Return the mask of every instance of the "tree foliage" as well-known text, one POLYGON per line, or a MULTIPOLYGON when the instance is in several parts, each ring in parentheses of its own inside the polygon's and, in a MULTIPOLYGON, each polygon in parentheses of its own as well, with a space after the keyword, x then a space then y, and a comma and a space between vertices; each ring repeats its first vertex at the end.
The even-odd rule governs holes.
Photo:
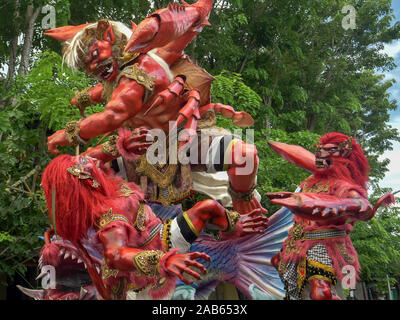
MULTIPOLYGON (((387 171, 388 161, 379 159, 385 151, 391 150, 393 141, 400 141, 399 133, 389 125, 389 113, 397 108, 397 102, 390 99, 389 91, 394 80, 386 80, 380 73, 392 70, 395 66, 394 60, 382 51, 384 45, 399 39, 400 22, 394 23, 390 0, 215 0, 210 19, 211 24, 186 48, 186 53, 216 77, 212 89, 212 101, 233 105, 238 110, 245 110, 253 115, 255 140, 260 160, 257 189, 261 193, 282 190, 294 191, 308 173, 284 161, 268 147, 267 140, 273 140, 300 145, 312 151, 319 136, 326 132, 336 131, 355 136, 366 151, 371 165, 371 181, 373 189, 379 195, 379 182, 387 171), (342 28, 342 6, 352 4, 356 10, 356 30, 342 28)), ((138 23, 151 12, 168 4, 167 0, 143 0, 135 1, 113 0, 92 1, 70 0, 5 0, 0 5, 0 158, 0 183, 1 191, 18 182, 18 188, 0 194, 0 271, 12 275, 16 270, 23 271, 25 261, 36 255, 41 244, 39 238, 48 223, 39 186, 40 176, 34 174, 27 183, 33 192, 28 194, 22 179, 37 166, 44 168, 51 158, 46 149, 46 137, 56 130, 63 128, 66 122, 80 119, 79 111, 68 104, 75 90, 81 90, 92 84, 85 74, 72 71, 62 64, 60 44, 54 39, 43 37, 41 8, 48 3, 56 8, 56 26, 81 24, 107 18, 130 25, 130 20, 138 23), (33 38, 29 41, 29 30, 33 31, 33 38), (33 12, 40 12, 34 20, 33 12), (34 22, 31 28, 28 17, 34 22)), ((369 223, 358 223, 352 235, 363 267, 362 279, 376 280, 381 284, 386 274, 390 274, 395 282, 398 278, 398 229, 400 225, 397 207, 382 212, 369 223)), ((218 118, 218 124, 231 130, 236 129, 229 120, 218 118)), ((276 209, 263 197, 262 204, 272 212, 276 209)), ((89 112, 98 112, 104 107, 100 105, 90 108, 89 112)), ((70 148, 61 148, 62 152, 75 152, 70 148)))

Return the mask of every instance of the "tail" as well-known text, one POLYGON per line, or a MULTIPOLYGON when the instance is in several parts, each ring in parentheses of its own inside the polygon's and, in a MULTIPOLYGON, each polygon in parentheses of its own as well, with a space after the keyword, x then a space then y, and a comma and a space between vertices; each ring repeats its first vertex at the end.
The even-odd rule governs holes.
POLYGON ((209 235, 202 234, 192 245, 191 251, 201 251, 207 253, 212 258, 211 262, 202 262, 209 272, 202 281, 197 283, 198 287, 197 292, 210 292, 215 286, 215 281, 225 281, 233 284, 244 294, 250 299, 254 298, 253 288, 255 287, 262 292, 263 299, 283 299, 285 293, 284 288, 277 271, 271 263, 271 258, 281 249, 283 241, 287 238, 288 231, 292 224, 292 212, 285 208, 282 208, 273 215, 269 221, 269 226, 264 234, 251 235, 238 239, 223 241, 217 241, 209 235))

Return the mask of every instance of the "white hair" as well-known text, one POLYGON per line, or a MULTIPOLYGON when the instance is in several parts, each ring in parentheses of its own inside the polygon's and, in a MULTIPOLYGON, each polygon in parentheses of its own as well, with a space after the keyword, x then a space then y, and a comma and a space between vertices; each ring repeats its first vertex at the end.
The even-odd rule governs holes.
MULTIPOLYGON (((82 39, 86 31, 90 29, 96 29, 98 22, 91 24, 87 26, 82 30, 77 33, 72 39, 65 42, 64 46, 65 46, 63 58, 63 63, 65 62, 68 66, 74 69, 78 69, 80 60, 78 54, 79 50, 83 51, 82 44, 82 39)), ((132 34, 132 30, 127 27, 123 23, 114 21, 108 21, 113 27, 114 31, 118 31, 124 35, 129 39, 132 34)))

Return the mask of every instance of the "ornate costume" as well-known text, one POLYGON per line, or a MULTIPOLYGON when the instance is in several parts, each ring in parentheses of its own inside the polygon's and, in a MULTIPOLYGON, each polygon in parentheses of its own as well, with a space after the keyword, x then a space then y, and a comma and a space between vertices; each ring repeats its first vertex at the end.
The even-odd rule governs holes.
POLYGON ((280 253, 273 260, 285 285, 287 299, 313 299, 322 300, 339 299, 335 291, 335 285, 346 275, 341 271, 345 265, 353 267, 358 277, 360 269, 356 251, 353 246, 349 234, 352 230, 355 221, 366 221, 372 218, 380 204, 393 202, 393 195, 385 195, 373 209, 367 199, 366 185, 368 178, 367 173, 369 169, 368 162, 356 140, 339 133, 330 133, 323 136, 320 140, 315 157, 309 152, 300 147, 286 145, 282 143, 270 142, 271 147, 289 161, 313 172, 312 176, 303 181, 297 193, 284 192, 266 194, 272 199, 271 203, 283 205, 294 212, 294 223, 280 253))
MULTIPOLYGON (((254 121, 250 115, 245 112, 236 112, 232 107, 210 102, 210 88, 213 77, 183 54, 183 50, 201 31, 203 27, 209 24, 208 19, 212 5, 212 0, 200 0, 194 4, 170 4, 167 8, 156 11, 130 30, 121 23, 105 20, 79 26, 67 26, 46 31, 47 35, 64 42, 64 59, 71 68, 84 68, 91 75, 101 81, 98 85, 77 94, 71 103, 78 106, 83 116, 85 107, 92 103, 106 102, 105 111, 88 117, 75 124, 72 131, 60 130, 48 139, 49 152, 57 153, 57 146, 81 143, 99 135, 111 133, 122 127, 154 129, 160 129, 167 133, 171 129, 168 122, 175 121, 174 127, 179 131, 184 131, 180 138, 178 151, 181 151, 194 140, 199 123, 212 128, 212 114, 219 114, 232 120, 234 124, 243 127, 252 125, 254 121)), ((237 140, 231 145, 230 152, 226 157, 233 161, 223 169, 228 172, 230 188, 234 210, 244 214, 262 206, 254 195, 255 182, 258 166, 258 156, 254 146, 237 140), (253 164, 250 173, 240 174, 243 163, 235 154, 244 156, 244 162, 253 164)), ((169 163, 161 163, 168 168, 147 167, 150 171, 164 174, 161 170, 166 170, 174 183, 167 188, 163 186, 143 168, 142 175, 149 178, 154 192, 150 194, 144 189, 148 199, 155 199, 165 204, 177 201, 189 194, 192 188, 178 185, 183 180, 168 173, 176 169, 169 163)), ((110 157, 110 149, 98 147, 97 151, 92 149, 90 155, 105 160, 110 157)), ((143 140, 140 145, 136 140, 139 154, 143 154, 150 145, 143 140)), ((188 176, 188 169, 183 166, 174 172, 188 176)))
MULTIPOLYGON (((201 280, 198 272, 187 267, 194 267, 205 274, 206 268, 194 259, 200 258, 210 260, 207 254, 194 251, 189 252, 192 243, 200 234, 206 225, 229 234, 239 233, 243 235, 261 232, 266 226, 266 218, 258 217, 260 208, 249 215, 240 223, 241 227, 236 228, 240 215, 224 208, 214 200, 203 200, 190 209, 162 222, 143 200, 143 195, 139 188, 132 183, 128 183, 116 176, 95 159, 85 156, 72 157, 66 154, 53 160, 45 170, 42 181, 50 216, 50 220, 54 222, 54 232, 65 241, 70 243, 69 250, 73 250, 75 258, 79 257, 84 263, 96 289, 98 296, 104 299, 126 299, 128 293, 139 299, 158 299, 171 297, 177 278, 188 284, 193 282, 183 277, 184 273, 201 280), (250 231, 246 229, 249 224, 250 231)), ((55 244, 49 242, 42 251, 42 264, 60 265, 60 247, 56 244, 60 239, 56 237, 55 244)))

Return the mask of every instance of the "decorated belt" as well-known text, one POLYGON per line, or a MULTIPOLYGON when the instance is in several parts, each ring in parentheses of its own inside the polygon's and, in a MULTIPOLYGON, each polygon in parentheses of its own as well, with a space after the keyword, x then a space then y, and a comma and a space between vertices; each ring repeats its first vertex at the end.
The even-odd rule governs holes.
POLYGON ((320 230, 310 231, 305 231, 302 225, 298 224, 295 224, 291 230, 289 231, 289 235, 291 235, 294 240, 302 240, 300 241, 309 240, 319 240, 335 238, 343 237, 347 235, 347 233, 345 230, 331 229, 320 230))
POLYGON ((306 232, 305 236, 305 240, 318 240, 334 238, 343 237, 347 235, 347 232, 344 230, 331 229, 327 230, 322 230, 310 231, 306 232))

